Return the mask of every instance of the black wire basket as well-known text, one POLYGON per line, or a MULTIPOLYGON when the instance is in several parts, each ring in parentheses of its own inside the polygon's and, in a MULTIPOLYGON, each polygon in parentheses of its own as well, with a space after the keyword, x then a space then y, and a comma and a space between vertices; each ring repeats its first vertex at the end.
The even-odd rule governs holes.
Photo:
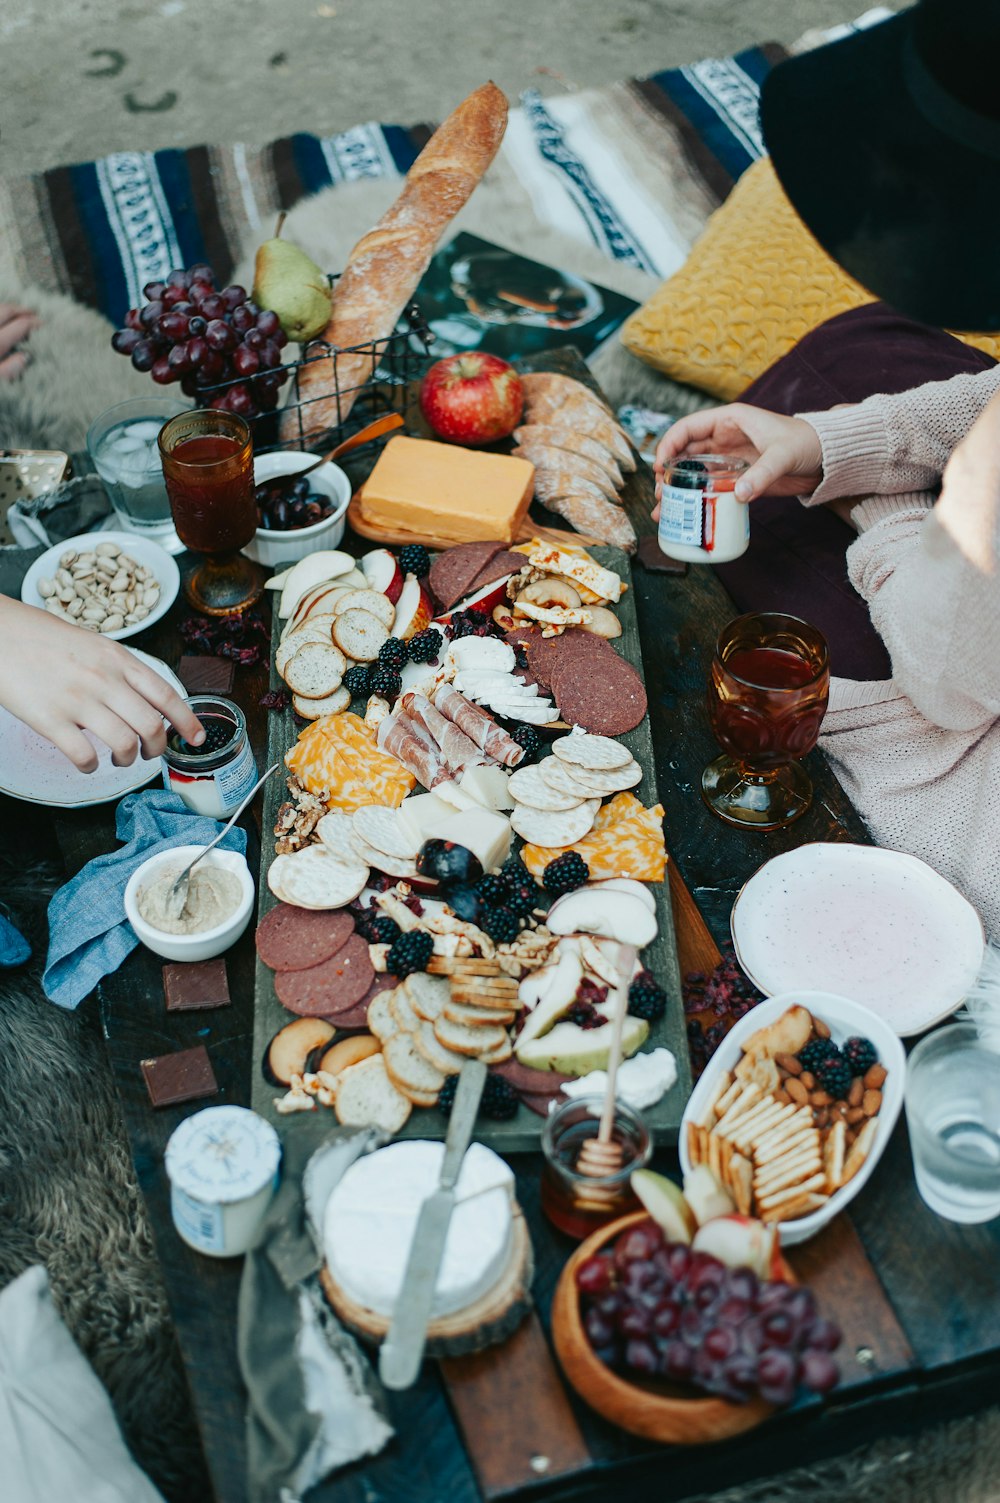
MULTIPOLYGON (((339 349, 322 340, 310 341, 307 354, 299 360, 259 372, 258 376, 279 376, 282 388, 289 384, 290 395, 273 410, 249 419, 253 432, 255 454, 289 450, 327 451, 384 413, 398 412, 405 417, 408 387, 426 370, 433 336, 415 302, 405 309, 393 334, 383 339, 339 349), (332 361, 332 378, 317 395, 300 398, 298 372, 309 363, 332 361), (315 403, 330 403, 333 411, 347 410, 343 420, 316 432, 306 414, 315 403), (349 355, 353 366, 360 356, 365 372, 363 379, 340 379, 341 360, 349 355)), ((199 405, 208 405, 234 387, 246 383, 242 377, 237 376, 199 391, 199 405)), ((388 436, 371 441, 381 447, 388 436)))

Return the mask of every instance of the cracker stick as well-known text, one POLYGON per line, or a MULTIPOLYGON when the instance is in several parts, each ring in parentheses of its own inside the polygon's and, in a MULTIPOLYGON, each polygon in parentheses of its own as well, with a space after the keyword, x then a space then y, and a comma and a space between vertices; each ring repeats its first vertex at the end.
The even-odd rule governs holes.
POLYGON ((777 1190, 758 1198, 758 1204, 761 1210, 771 1210, 798 1196, 804 1195, 808 1192, 821 1190, 825 1183, 825 1177, 820 1169, 808 1178, 794 1185, 777 1190))

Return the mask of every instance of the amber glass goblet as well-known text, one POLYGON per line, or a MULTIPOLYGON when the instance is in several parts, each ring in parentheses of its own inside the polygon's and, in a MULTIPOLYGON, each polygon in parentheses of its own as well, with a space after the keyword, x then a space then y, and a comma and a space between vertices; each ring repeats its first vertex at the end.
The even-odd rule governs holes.
POLYGON ((702 779, 702 795, 711 810, 728 823, 764 831, 782 828, 801 816, 812 802, 812 782, 798 761, 815 746, 829 694, 829 659, 826 641, 816 628, 795 617, 779 613, 751 613, 733 620, 720 633, 711 669, 707 698, 710 723, 724 754, 707 766, 702 779))
POLYGON ((261 597, 265 574, 239 551, 254 537, 257 525, 251 431, 244 419, 228 412, 206 409, 185 412, 163 425, 157 442, 176 532, 184 546, 203 558, 183 579, 187 598, 198 611, 210 615, 227 615, 247 609, 261 597))

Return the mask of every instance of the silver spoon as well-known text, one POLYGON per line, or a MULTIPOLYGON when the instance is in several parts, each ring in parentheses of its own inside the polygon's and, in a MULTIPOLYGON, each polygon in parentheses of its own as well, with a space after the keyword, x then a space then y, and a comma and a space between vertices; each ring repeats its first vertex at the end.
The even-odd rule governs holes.
POLYGON ((175 921, 182 912, 187 899, 191 871, 221 840, 233 825, 267 779, 282 765, 277 762, 269 768, 255 784, 231 816, 223 828, 210 844, 203 848, 177 876, 165 896, 164 902, 167 916, 175 921))

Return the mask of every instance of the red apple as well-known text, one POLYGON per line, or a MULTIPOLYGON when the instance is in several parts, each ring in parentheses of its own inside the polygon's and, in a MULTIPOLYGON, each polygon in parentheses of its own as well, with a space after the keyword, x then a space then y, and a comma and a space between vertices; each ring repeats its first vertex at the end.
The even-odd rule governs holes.
POLYGON ((449 356, 435 363, 424 376, 420 390, 420 404, 425 417, 438 437, 468 446, 486 445, 510 435, 521 419, 524 402, 523 386, 517 373, 509 363, 498 357, 484 352, 470 351, 449 356))
POLYGON ((372 550, 362 557, 360 565, 370 588, 385 595, 395 605, 403 590, 404 576, 397 559, 387 548, 372 550))
POLYGON ((507 575, 483 587, 479 591, 460 600, 448 611, 434 618, 434 623, 438 625, 450 625, 453 615, 460 611, 475 610, 487 616, 491 615, 495 606, 506 601, 506 587, 511 575, 507 575))
POLYGON ((396 604, 396 612, 393 630, 393 635, 407 642, 429 626, 433 618, 433 603, 430 593, 425 584, 412 574, 407 574, 400 594, 396 604))

